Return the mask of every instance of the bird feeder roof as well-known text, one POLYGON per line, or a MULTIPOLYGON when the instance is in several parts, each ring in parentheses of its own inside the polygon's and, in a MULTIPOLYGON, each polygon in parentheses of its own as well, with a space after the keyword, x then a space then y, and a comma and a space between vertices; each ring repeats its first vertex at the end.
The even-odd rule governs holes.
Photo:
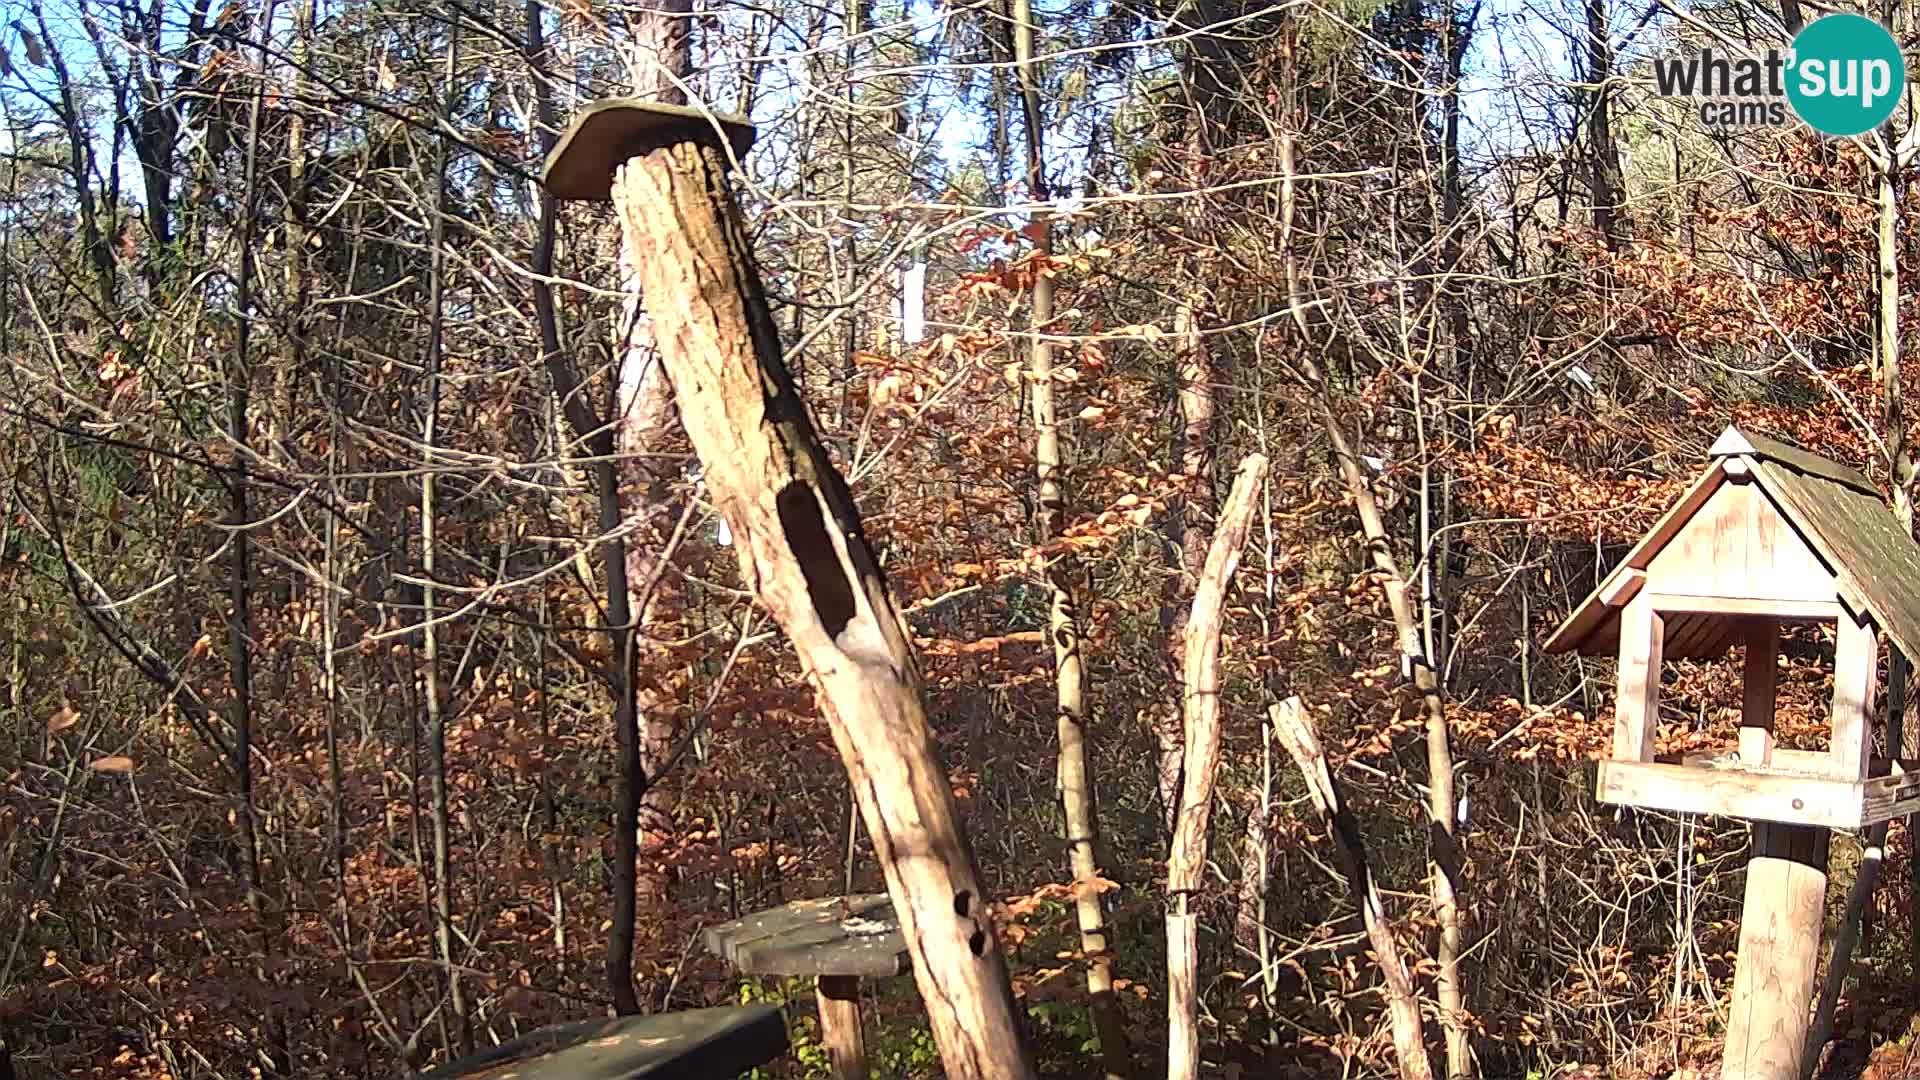
POLYGON ((575 115, 564 134, 545 159, 540 181, 556 199, 610 201, 613 176, 620 165, 645 148, 680 139, 710 138, 723 131, 735 156, 744 156, 755 138, 755 129, 746 118, 695 107, 667 105, 640 98, 612 98, 594 102, 575 115))
MULTIPOLYGON (((1826 572, 1832 575, 1838 600, 1853 613, 1867 617, 1909 656, 1920 656, 1920 546, 1902 529, 1877 488, 1858 471, 1788 444, 1728 427, 1711 449, 1715 461, 1544 643, 1546 652, 1611 653, 1617 644, 1620 607, 1608 600, 1620 593, 1627 577, 1643 573, 1724 485, 1745 471, 1826 572)), ((1731 640, 1708 632, 1700 637, 1700 646, 1681 655, 1717 655, 1731 640)))

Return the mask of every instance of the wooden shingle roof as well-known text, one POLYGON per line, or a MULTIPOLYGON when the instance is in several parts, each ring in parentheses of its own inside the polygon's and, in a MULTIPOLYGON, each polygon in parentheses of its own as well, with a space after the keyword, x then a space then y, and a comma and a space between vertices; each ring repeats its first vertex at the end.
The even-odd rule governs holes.
POLYGON ((1645 568, 1727 479, 1729 466, 1742 465, 1836 580, 1839 600, 1855 613, 1863 613, 1909 656, 1920 656, 1920 545, 1904 532, 1876 489, 1860 472, 1789 444, 1728 428, 1711 448, 1715 462, 1549 638, 1544 647, 1549 653, 1576 650, 1590 654, 1610 651, 1612 635, 1607 632, 1617 620, 1617 611, 1604 600, 1615 592, 1616 580, 1645 568))

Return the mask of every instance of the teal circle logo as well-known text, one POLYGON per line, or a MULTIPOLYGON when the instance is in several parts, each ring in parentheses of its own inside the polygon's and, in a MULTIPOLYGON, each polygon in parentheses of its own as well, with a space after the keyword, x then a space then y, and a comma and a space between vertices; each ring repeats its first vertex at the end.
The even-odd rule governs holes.
POLYGON ((1787 95, 1794 112, 1814 129, 1832 136, 1856 136, 1885 123, 1900 101, 1906 82, 1904 59, 1892 34, 1883 25, 1857 14, 1831 14, 1806 25, 1793 39, 1787 95))

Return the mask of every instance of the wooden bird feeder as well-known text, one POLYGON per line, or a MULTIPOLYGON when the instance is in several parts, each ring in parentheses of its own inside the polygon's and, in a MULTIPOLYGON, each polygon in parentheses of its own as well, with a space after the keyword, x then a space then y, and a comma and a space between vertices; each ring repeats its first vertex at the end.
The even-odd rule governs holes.
POLYGON ((905 941, 890 898, 885 893, 797 901, 709 928, 704 936, 708 948, 740 973, 815 977, 823 1043, 828 1051, 835 1080, 861 1080, 868 1075, 858 1002, 860 977, 893 977, 911 972, 905 941))
POLYGON ((1920 810, 1920 773, 1897 761, 1870 758, 1881 633, 1910 656, 1920 656, 1920 547, 1900 527, 1871 483, 1852 469, 1792 446, 1729 428, 1712 447, 1714 462, 1546 642, 1545 651, 1619 656, 1612 755, 1597 768, 1597 796, 1603 803, 1752 819, 1755 826, 1723 1075, 1770 1080, 1798 1080, 1824 909, 1828 829, 1868 826, 1920 810), (1657 760, 1654 753, 1663 660, 1725 656, 1735 644, 1746 646, 1738 744, 1722 754, 1657 760), (1789 624, 1828 624, 1836 628, 1830 747, 1823 751, 1794 750, 1775 745, 1774 714, 1780 627, 1789 624))

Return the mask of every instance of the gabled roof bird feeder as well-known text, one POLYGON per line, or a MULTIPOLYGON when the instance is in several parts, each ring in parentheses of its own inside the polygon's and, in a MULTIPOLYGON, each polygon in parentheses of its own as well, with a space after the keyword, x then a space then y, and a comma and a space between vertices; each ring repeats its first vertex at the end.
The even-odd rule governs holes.
POLYGON ((1903 531, 1875 488, 1857 471, 1792 446, 1729 428, 1712 447, 1713 463, 1545 643, 1546 651, 1619 656, 1612 755, 1598 766, 1597 798, 1618 805, 1746 818, 1755 821, 1723 1076, 1753 1080, 1799 1080, 1824 909, 1828 830, 1869 826, 1920 810, 1920 772, 1870 757, 1881 634, 1910 657, 1920 656, 1920 547, 1903 531), (1737 644, 1746 647, 1737 751, 1682 761, 1655 760, 1662 661, 1723 656, 1737 644), (1825 623, 1836 628, 1830 745, 1826 751, 1793 750, 1775 745, 1774 711, 1781 626, 1825 623))

